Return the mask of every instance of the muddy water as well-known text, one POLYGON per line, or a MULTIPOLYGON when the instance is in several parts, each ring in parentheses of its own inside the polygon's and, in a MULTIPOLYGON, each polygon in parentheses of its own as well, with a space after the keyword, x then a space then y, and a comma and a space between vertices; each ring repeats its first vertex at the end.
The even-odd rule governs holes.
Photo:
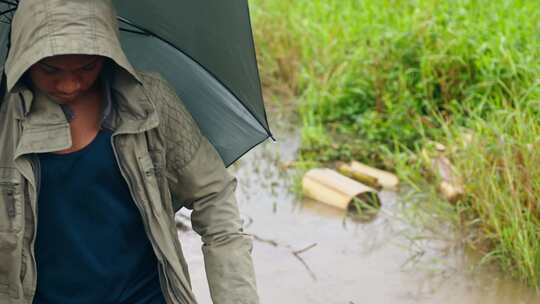
MULTIPOLYGON (((279 143, 268 142, 252 151, 241 160, 232 170, 239 179, 238 199, 247 232, 255 236, 253 255, 261 303, 322 304, 389 303, 476 303, 510 304, 523 303, 540 303, 540 296, 512 281, 505 279, 493 269, 472 269, 471 258, 447 236, 429 236, 409 225, 400 215, 401 204, 397 195, 389 192, 381 193, 383 206, 377 217, 369 222, 359 222, 346 216, 343 212, 312 201, 300 201, 289 192, 290 172, 286 168, 288 163, 293 161, 298 141, 294 133, 284 131, 277 134, 279 143)), ((201 304, 211 303, 205 276, 200 240, 194 232, 189 230, 179 232, 189 266, 195 292, 201 304)))

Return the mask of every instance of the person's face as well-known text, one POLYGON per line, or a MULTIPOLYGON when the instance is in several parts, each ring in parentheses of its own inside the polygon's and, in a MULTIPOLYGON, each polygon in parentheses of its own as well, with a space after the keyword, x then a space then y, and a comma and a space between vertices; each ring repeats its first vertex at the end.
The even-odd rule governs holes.
POLYGON ((91 55, 58 55, 46 58, 31 66, 29 70, 29 77, 35 87, 60 103, 66 104, 76 100, 92 89, 103 67, 104 61, 104 57, 91 55))

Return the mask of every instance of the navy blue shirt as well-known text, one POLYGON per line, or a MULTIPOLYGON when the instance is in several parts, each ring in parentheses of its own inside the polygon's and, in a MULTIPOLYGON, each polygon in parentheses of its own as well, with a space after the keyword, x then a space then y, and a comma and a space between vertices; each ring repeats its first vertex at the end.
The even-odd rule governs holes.
POLYGON ((129 189, 118 168, 111 144, 111 134, 107 131, 101 130, 93 141, 81 150, 66 154, 43 153, 39 155, 41 166, 41 187, 38 200, 38 222, 35 248, 38 274, 37 279, 37 290, 33 304, 157 304, 165 303, 159 282, 158 263, 145 231, 139 211, 132 199, 129 189))

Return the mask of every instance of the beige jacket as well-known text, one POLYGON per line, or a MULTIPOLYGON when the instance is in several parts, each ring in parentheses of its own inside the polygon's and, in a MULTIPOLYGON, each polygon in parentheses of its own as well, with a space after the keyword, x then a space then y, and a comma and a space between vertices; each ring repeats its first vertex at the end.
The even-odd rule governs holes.
POLYGON ((217 304, 258 303, 253 268, 250 254, 252 249, 251 239, 243 232, 234 194, 236 180, 228 174, 219 155, 205 137, 172 89, 158 75, 136 72, 126 58, 119 44, 116 19, 109 0, 22 0, 13 22, 12 45, 5 68, 8 92, 0 104, 0 304, 31 303, 35 292, 37 275, 34 254, 38 203, 37 198, 40 183, 38 153, 62 150, 72 146, 69 124, 60 106, 47 99, 34 98, 33 92, 21 84, 20 78, 31 65, 46 57, 61 54, 91 54, 105 56, 113 60, 119 68, 115 70, 112 88, 114 108, 102 126, 113 132, 111 143, 121 170, 144 222, 146 232, 158 259, 160 281, 167 303, 189 304, 196 303, 191 287, 187 267, 177 235, 173 213, 183 207, 192 209, 192 225, 202 237, 206 271, 213 301, 217 304))

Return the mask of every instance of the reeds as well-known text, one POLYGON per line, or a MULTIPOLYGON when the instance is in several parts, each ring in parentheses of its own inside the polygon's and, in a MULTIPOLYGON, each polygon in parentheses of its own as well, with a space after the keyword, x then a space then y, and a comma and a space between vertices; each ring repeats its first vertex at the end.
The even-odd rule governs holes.
MULTIPOLYGON (((435 140, 453 148, 448 155, 464 183, 466 198, 454 206, 439 208, 467 234, 466 239, 470 246, 482 249, 486 258, 497 262, 506 271, 533 286, 540 286, 540 239, 538 200, 540 196, 540 157, 538 140, 540 127, 540 1, 534 0, 275 0, 251 0, 251 6, 262 78, 267 90, 277 96, 295 96, 299 101, 298 107, 302 123, 302 146, 300 159, 309 162, 358 159, 374 165, 394 166, 401 163, 409 164, 427 140, 435 140), (464 129, 473 134, 475 139, 465 146, 460 136, 464 129)), ((414 175, 403 166, 401 175, 414 175)), ((418 175, 412 182, 422 183, 418 175)))
POLYGON ((473 140, 465 145, 457 132, 447 138, 457 148, 452 156, 458 172, 464 180, 467 197, 458 209, 468 214, 464 218, 469 219, 461 225, 468 228, 465 233, 476 236, 470 239, 470 245, 484 249, 485 256, 501 265, 505 271, 538 288, 540 281, 540 142, 539 116, 526 103, 495 111, 483 119, 474 118, 473 140))

